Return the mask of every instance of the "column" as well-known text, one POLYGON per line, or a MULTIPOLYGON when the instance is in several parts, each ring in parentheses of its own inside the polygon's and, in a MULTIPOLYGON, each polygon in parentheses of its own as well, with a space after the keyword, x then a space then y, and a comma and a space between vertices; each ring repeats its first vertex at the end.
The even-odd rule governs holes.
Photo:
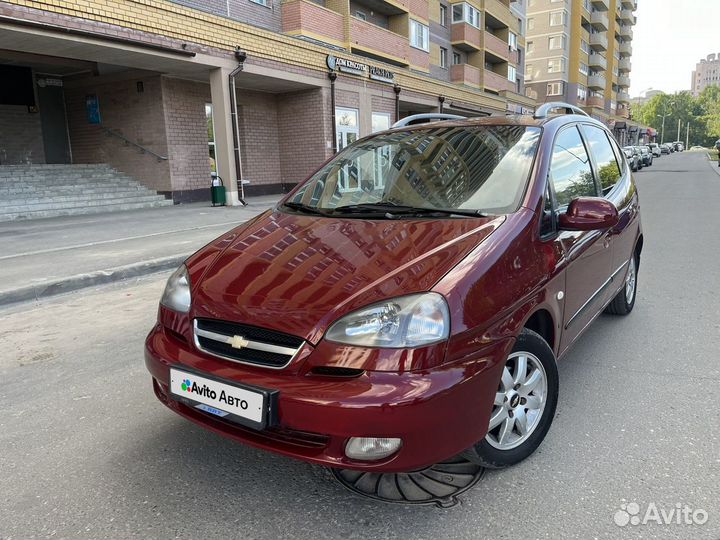
POLYGON ((241 204, 238 193, 237 176, 233 145, 229 80, 230 69, 225 68, 214 68, 210 72, 211 97, 213 109, 213 118, 215 134, 215 148, 217 172, 223 180, 227 190, 227 204, 235 206, 241 204))

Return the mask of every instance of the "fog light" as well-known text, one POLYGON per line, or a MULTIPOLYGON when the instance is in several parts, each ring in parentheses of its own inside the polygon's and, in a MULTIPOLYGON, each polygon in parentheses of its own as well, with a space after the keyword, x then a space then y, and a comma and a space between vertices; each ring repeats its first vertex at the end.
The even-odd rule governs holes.
POLYGON ((378 460, 389 456, 396 452, 401 446, 402 440, 399 438, 354 437, 349 439, 348 443, 346 444, 345 451, 346 456, 352 459, 368 461, 373 460, 378 460))

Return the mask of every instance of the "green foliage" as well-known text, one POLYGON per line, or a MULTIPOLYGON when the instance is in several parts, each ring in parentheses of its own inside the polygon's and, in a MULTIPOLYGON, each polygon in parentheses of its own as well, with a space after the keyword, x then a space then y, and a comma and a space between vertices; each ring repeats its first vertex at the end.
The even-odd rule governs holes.
POLYGON ((658 133, 658 141, 666 142, 678 140, 678 121, 681 127, 679 135, 680 140, 685 141, 687 125, 690 124, 689 139, 689 145, 712 146, 720 136, 720 86, 710 86, 703 91, 701 95, 696 98, 689 92, 684 91, 674 94, 661 94, 654 96, 644 105, 636 105, 633 110, 633 118, 643 124, 654 128, 658 133), (663 114, 665 119, 663 132, 663 114))

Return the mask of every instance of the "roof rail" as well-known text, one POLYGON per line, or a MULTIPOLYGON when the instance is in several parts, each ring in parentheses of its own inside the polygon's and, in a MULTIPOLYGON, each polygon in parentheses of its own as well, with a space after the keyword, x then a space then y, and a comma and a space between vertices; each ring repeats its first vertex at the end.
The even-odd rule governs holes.
POLYGON ((455 120, 466 119, 466 117, 458 115, 441 113, 424 113, 422 114, 417 114, 408 116, 394 123, 391 127, 394 128, 403 127, 411 125, 424 123, 443 120, 455 120))
POLYGON ((564 109, 566 114, 577 114, 586 116, 590 116, 579 107, 563 102, 549 102, 541 105, 537 108, 532 118, 538 119, 547 118, 552 110, 559 109, 564 109))

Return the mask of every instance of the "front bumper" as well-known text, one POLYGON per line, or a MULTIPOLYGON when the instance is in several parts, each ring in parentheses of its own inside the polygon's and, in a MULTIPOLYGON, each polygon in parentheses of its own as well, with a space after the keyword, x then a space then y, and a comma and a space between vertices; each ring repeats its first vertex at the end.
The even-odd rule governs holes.
POLYGON ((177 413, 206 428, 237 441, 306 461, 334 467, 389 472, 417 470, 458 454, 484 436, 504 361, 512 344, 512 338, 495 342, 471 357, 432 369, 400 373, 368 371, 354 378, 334 378, 271 370, 238 364, 207 355, 158 324, 146 339, 145 363, 153 378, 154 390, 160 401, 177 413), (277 406, 274 424, 263 430, 256 430, 235 424, 187 405, 169 397, 169 370, 171 366, 190 369, 234 382, 278 391, 277 406), (345 457, 344 448, 348 438, 357 436, 380 437, 399 437, 404 441, 400 450, 388 458, 373 462, 355 461, 345 457))

